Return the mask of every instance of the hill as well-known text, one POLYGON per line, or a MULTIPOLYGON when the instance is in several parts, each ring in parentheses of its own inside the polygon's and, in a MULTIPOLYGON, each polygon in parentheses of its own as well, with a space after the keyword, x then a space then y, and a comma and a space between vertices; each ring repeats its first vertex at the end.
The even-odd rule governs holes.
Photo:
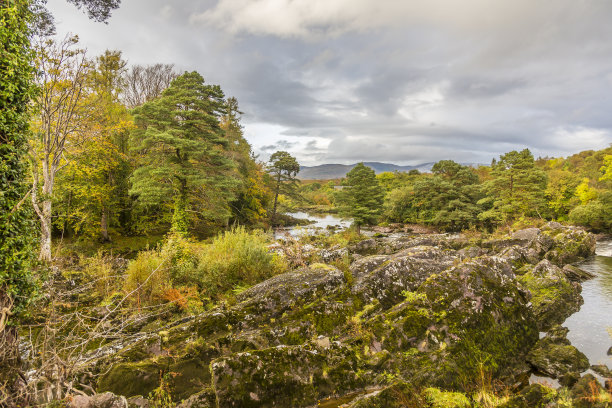
MULTIPOLYGON (((310 180, 314 179, 319 180, 324 180, 335 179, 345 177, 350 170, 358 164, 356 163, 348 165, 338 164, 325 164, 314 166, 301 166, 300 171, 297 177, 303 180, 310 180)), ((421 164, 414 166, 402 166, 390 163, 372 162, 364 162, 365 165, 375 170, 376 174, 384 172, 391 172, 396 171, 403 172, 407 172, 411 170, 416 169, 422 172, 430 172, 434 162, 421 164)))

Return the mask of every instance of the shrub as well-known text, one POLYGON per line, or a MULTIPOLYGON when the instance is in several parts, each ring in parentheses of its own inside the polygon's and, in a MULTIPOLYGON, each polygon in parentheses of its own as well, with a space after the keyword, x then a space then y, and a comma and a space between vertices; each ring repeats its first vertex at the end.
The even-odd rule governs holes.
POLYGON ((118 289, 118 280, 116 277, 112 261, 110 257, 104 255, 103 251, 98 251, 96 255, 85 260, 85 268, 84 273, 87 278, 89 278, 95 294, 103 298, 107 297, 118 289))
POLYGON ((213 240, 212 244, 202 248, 198 255, 198 279, 201 286, 209 296, 213 297, 232 289, 237 286, 251 285, 257 283, 283 271, 285 267, 285 261, 277 255, 269 252, 267 246, 269 239, 262 231, 247 232, 243 227, 239 227, 221 234, 213 240))
POLYGON ((132 294, 131 298, 136 301, 139 306, 143 303, 150 304, 157 303, 163 300, 167 289, 171 288, 170 263, 168 257, 163 255, 163 251, 159 249, 140 252, 135 260, 131 261, 128 266, 126 280, 124 286, 124 291, 128 294, 132 294))

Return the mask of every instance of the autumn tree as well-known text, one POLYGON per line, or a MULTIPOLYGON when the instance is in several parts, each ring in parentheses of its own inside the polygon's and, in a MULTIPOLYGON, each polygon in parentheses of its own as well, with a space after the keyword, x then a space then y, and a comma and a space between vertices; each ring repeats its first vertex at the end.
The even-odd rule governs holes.
POLYGON ((227 219, 229 215, 228 202, 233 195, 232 189, 236 184, 236 178, 232 177, 233 165, 227 154, 228 143, 219 121, 225 108, 224 94, 219 86, 206 84, 198 72, 189 72, 175 79, 159 98, 149 102, 134 110, 136 128, 131 135, 132 152, 137 156, 137 167, 131 177, 132 187, 130 192, 142 206, 166 204, 173 207, 172 228, 177 233, 186 234, 190 225, 190 219, 197 215, 227 219))
POLYGON ((45 40, 36 48, 38 73, 37 80, 40 91, 35 104, 36 114, 33 136, 30 142, 30 156, 32 160, 33 185, 31 197, 34 208, 39 218, 41 231, 39 259, 51 261, 52 202, 57 174, 68 165, 71 158, 71 151, 82 142, 85 124, 93 108, 87 104, 87 80, 91 67, 90 62, 86 59, 84 50, 76 48, 78 40, 76 37, 68 37, 59 43, 52 40, 45 40))
POLYGON ((340 209, 340 214, 353 218, 353 222, 359 234, 361 226, 374 223, 382 213, 382 208, 384 192, 378 181, 374 170, 366 166, 361 162, 352 169, 347 174, 343 190, 339 193, 340 209))
POLYGON ((296 177, 300 169, 299 164, 295 158, 285 151, 277 151, 271 155, 267 169, 273 180, 273 188, 274 196, 273 207, 271 217, 272 223, 275 223, 277 211, 278 200, 279 194, 290 193, 295 190, 297 180, 296 177))
POLYGON ((122 60, 120 51, 107 51, 96 58, 88 79, 88 103, 95 107, 83 127, 85 136, 72 153, 72 158, 65 169, 58 177, 57 185, 58 200, 56 222, 63 226, 70 225, 73 230, 105 241, 109 241, 109 226, 114 219, 129 206, 127 198, 129 170, 127 140, 132 124, 131 118, 123 104, 118 100, 122 84, 122 76, 126 63, 122 60))
POLYGON ((266 208, 271 200, 271 192, 265 181, 265 168, 263 164, 258 162, 253 154, 251 146, 245 138, 242 125, 240 123, 240 117, 242 113, 239 109, 237 98, 231 97, 227 99, 225 112, 221 120, 221 127, 225 132, 228 143, 228 151, 232 160, 236 163, 236 169, 240 183, 236 190, 235 198, 230 203, 233 223, 244 224, 253 224, 265 218, 267 214, 266 208))
POLYGON ((140 106, 161 96, 162 93, 178 75, 174 68, 174 64, 154 64, 149 66, 137 65, 132 66, 131 69, 124 74, 123 89, 123 99, 127 107, 131 109, 140 106))

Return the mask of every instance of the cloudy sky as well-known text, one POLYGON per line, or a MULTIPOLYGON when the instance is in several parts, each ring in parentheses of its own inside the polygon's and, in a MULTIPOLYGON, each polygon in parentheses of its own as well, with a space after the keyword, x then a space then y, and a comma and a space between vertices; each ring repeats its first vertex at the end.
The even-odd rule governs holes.
POLYGON ((246 136, 262 159, 275 150, 290 150, 303 165, 373 161, 414 164, 450 158, 462 162, 488 163, 493 157, 514 149, 530 148, 535 156, 568 155, 582 150, 605 148, 612 140, 612 2, 585 0, 402 0, 124 0, 107 25, 92 22, 64 0, 49 0, 48 6, 56 18, 58 34, 77 33, 93 57, 106 49, 121 50, 125 59, 134 64, 174 63, 179 70, 198 70, 208 82, 220 84, 227 96, 237 96, 242 112, 246 136))

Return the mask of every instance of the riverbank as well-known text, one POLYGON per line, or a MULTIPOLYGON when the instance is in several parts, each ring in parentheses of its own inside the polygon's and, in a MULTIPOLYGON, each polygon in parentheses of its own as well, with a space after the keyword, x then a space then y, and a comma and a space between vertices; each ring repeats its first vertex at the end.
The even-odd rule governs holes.
POLYGON ((584 390, 593 388, 604 403, 607 393, 588 376, 579 375, 590 367, 564 330, 556 326, 581 307, 580 273, 568 265, 594 254, 595 237, 583 231, 551 223, 541 229, 531 228, 494 240, 457 235, 397 233, 328 246, 325 240, 283 244, 274 249, 281 258, 300 245, 300 266, 242 291, 202 313, 175 317, 166 312, 164 321, 150 320, 131 335, 106 343, 79 364, 77 376, 98 392, 109 391, 135 401, 138 395, 149 400, 158 398, 162 391, 176 404, 183 400, 181 407, 309 407, 325 401, 326 406, 334 406, 334 401, 351 407, 438 406, 450 398, 469 406, 536 406, 521 403, 538 393, 541 403, 584 398, 584 390), (556 390, 528 383, 530 373, 543 372, 558 379, 564 386, 556 390), (400 405, 411 397, 414 405, 400 405), (482 404, 484 397, 496 403, 482 404))

